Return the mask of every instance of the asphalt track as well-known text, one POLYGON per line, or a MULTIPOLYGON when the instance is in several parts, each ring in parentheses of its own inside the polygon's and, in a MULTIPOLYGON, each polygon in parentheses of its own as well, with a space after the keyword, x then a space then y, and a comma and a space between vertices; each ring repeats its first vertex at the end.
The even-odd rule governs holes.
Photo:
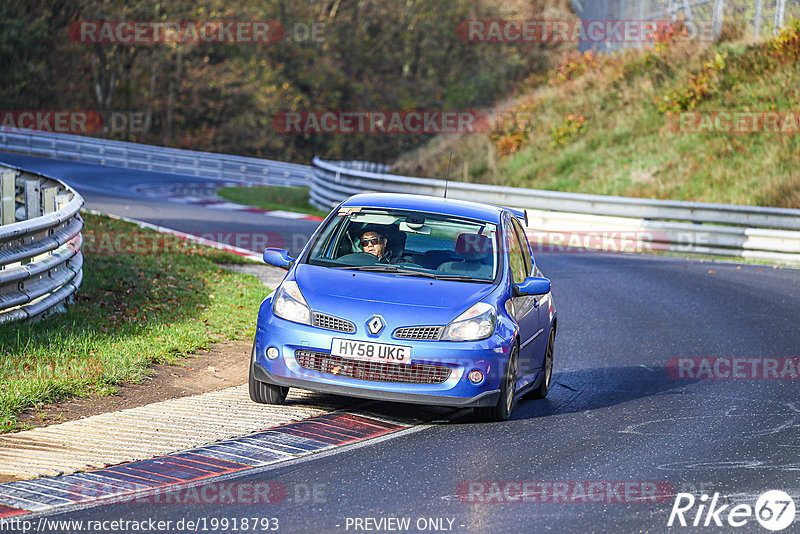
MULTIPOLYGON (((411 532, 424 531, 483 532, 614 532, 713 531, 766 532, 752 516, 742 528, 701 526, 666 528, 676 491, 697 496, 719 493, 722 503, 754 505, 758 496, 771 489, 785 490, 800 507, 800 379, 781 379, 677 378, 667 370, 669 360, 680 357, 773 358, 800 356, 800 271, 769 266, 711 262, 659 256, 584 252, 536 255, 539 266, 551 280, 560 316, 553 389, 547 400, 522 400, 508 423, 476 424, 465 413, 373 441, 225 479, 232 483, 275 481, 287 489, 287 498, 279 503, 252 505, 120 503, 95 505, 51 514, 49 520, 171 520, 175 532, 178 520, 201 520, 198 531, 234 531, 234 518, 278 518, 279 532, 390 532, 395 523, 367 522, 363 519, 409 518, 411 532), (552 496, 521 503, 517 487, 525 482, 560 483, 570 498, 552 496), (668 496, 651 500, 619 491, 621 480, 633 488, 666 488, 668 496), (591 481, 603 488, 600 503, 580 495, 591 481), (472 481, 500 481, 496 484, 468 485, 472 481), (497 487, 507 489, 506 495, 491 492, 497 487)), ((136 218, 188 232, 275 232, 281 236, 308 235, 317 223, 273 218, 263 214, 229 213, 164 202, 133 193, 132 186, 197 179, 0 154, 0 159, 63 178, 85 196, 87 207, 136 218)), ((415 411, 414 407, 380 402, 373 412, 415 411)), ((700 502, 684 515, 691 524, 700 502)), ((800 516, 785 532, 800 531, 800 516)))
POLYGON ((222 209, 203 209, 203 200, 219 182, 204 178, 122 168, 5 153, 0 153, 0 161, 61 179, 76 189, 85 199, 87 208, 132 218, 233 245, 239 244, 244 248, 263 251, 266 246, 285 248, 292 253, 298 253, 319 223, 313 220, 295 219, 253 212, 222 209), (187 198, 193 198, 198 202, 185 204, 187 198), (253 243, 260 246, 252 248, 253 243))

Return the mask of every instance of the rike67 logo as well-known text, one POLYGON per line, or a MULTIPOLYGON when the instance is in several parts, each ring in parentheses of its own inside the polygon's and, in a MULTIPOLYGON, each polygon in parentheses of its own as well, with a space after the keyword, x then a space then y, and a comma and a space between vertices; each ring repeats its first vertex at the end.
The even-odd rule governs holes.
POLYGON ((698 499, 691 493, 677 493, 668 521, 667 526, 696 527, 720 527, 724 526, 739 527, 746 525, 755 518, 761 526, 771 531, 780 531, 785 529, 793 523, 796 515, 796 505, 791 496, 781 490, 771 490, 760 495, 756 502, 754 507, 748 504, 720 504, 720 493, 714 493, 713 497, 703 493, 698 499))

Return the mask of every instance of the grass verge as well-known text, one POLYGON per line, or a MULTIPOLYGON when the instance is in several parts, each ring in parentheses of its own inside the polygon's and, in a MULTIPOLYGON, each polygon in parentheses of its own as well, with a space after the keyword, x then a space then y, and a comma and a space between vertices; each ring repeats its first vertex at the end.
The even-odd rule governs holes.
POLYGON ((4 325, 0 333, 0 432, 7 432, 21 429, 16 416, 22 410, 71 396, 113 394, 115 383, 134 382, 148 375, 149 366, 155 363, 168 363, 215 342, 253 337, 258 306, 269 291, 252 276, 232 273, 219 267, 216 263, 238 263, 242 260, 237 256, 137 227, 132 224, 85 213, 83 283, 67 313, 53 315, 40 322, 4 325))
POLYGON ((240 204, 257 207, 267 210, 282 210, 308 214, 324 218, 328 213, 317 209, 309 203, 309 187, 283 187, 275 186, 271 187, 256 186, 252 187, 227 187, 219 189, 216 193, 221 197, 240 204))

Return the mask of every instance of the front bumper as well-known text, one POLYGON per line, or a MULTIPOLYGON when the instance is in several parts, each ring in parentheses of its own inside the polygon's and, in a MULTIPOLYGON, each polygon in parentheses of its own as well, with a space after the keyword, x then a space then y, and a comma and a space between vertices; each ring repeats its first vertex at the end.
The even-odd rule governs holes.
POLYGON ((357 388, 338 384, 324 383, 294 378, 278 377, 270 374, 259 363, 254 363, 252 371, 255 378, 259 381, 278 386, 295 387, 317 392, 384 401, 429 405, 457 407, 488 407, 496 405, 500 394, 500 390, 485 391, 473 397, 461 397, 399 392, 357 388))
POLYGON ((514 333, 500 328, 489 338, 475 342, 422 341, 392 338, 391 333, 395 325, 389 326, 376 337, 362 332, 350 334, 294 323, 275 317, 268 306, 262 306, 257 328, 254 360, 251 365, 254 379, 274 385, 300 388, 319 392, 370 399, 418 404, 458 407, 480 407, 496 405, 500 394, 500 387, 508 356, 508 349, 514 333), (451 371, 446 379, 437 383, 423 383, 361 379, 302 367, 296 355, 300 351, 311 351, 329 355, 333 338, 339 338, 411 346, 412 350, 412 363, 450 367, 451 371), (478 385, 469 381, 468 375, 473 369, 483 372, 484 378, 478 385), (267 347, 276 347, 280 353, 276 359, 267 359, 266 354, 267 347))

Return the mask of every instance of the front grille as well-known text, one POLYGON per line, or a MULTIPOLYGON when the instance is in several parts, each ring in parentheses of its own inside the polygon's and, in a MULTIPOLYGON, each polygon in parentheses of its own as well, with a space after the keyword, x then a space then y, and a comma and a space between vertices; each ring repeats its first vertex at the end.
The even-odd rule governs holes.
POLYGON ((393 334, 393 337, 397 339, 422 340, 438 340, 443 327, 439 326, 420 326, 416 327, 405 327, 396 329, 393 334))
POLYGON ((313 312, 313 326, 320 328, 337 331, 351 333, 355 333, 355 325, 349 321, 328 315, 316 312, 313 312))
POLYGON ((310 370, 340 376, 370 381, 404 383, 427 384, 440 384, 447 380, 452 371, 451 367, 426 364, 416 364, 406 365, 377 362, 369 362, 346 359, 325 353, 306 350, 297 350, 294 355, 298 363, 303 367, 310 370))

